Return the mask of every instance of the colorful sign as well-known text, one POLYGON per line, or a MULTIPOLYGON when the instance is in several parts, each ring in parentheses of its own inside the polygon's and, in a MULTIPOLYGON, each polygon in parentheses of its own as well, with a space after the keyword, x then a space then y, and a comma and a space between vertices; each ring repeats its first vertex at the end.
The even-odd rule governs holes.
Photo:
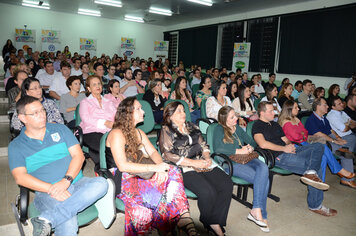
POLYGON ((36 48, 36 32, 35 30, 27 29, 15 29, 15 45, 17 49, 23 49, 27 52, 27 48, 31 47, 35 52, 36 48))
POLYGON ((157 60, 160 58, 163 60, 168 57, 169 41, 154 41, 154 59, 157 60))
POLYGON ((41 33, 42 51, 46 51, 55 52, 59 50, 61 50, 60 31, 52 30, 46 30, 42 29, 41 33))
POLYGON ((94 39, 84 38, 80 38, 80 53, 81 55, 85 55, 85 52, 89 52, 91 56, 95 56, 96 55, 97 45, 97 41, 94 39))
POLYGON ((121 37, 121 39, 120 54, 123 56, 127 56, 127 58, 131 58, 135 57, 136 45, 135 46, 136 41, 135 38, 121 37))
POLYGON ((235 43, 234 46, 233 57, 232 70, 235 71, 236 71, 237 68, 240 68, 242 72, 248 72, 249 62, 250 49, 251 43, 235 43))

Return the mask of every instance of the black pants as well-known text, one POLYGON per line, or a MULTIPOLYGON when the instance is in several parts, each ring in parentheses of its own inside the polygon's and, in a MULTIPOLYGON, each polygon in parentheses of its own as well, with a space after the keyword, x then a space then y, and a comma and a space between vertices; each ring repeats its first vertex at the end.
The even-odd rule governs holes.
POLYGON ((100 150, 100 140, 103 135, 103 133, 95 132, 91 133, 88 133, 83 135, 83 144, 89 148, 89 154, 95 164, 96 168, 97 168, 100 162, 100 154, 99 156, 100 150))
POLYGON ((190 190, 198 196, 198 207, 200 211, 200 221, 206 226, 213 224, 218 224, 221 226, 226 226, 226 221, 230 205, 232 195, 233 185, 231 180, 225 172, 218 168, 214 168, 211 172, 202 172, 190 171, 183 174, 184 186, 190 190))

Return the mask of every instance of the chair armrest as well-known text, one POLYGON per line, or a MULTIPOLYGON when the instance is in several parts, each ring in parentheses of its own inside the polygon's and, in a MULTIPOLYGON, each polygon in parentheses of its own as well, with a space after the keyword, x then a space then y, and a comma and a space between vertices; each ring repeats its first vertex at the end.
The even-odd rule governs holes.
POLYGON ((198 118, 196 121, 196 122, 198 125, 200 121, 210 124, 214 123, 218 123, 217 122, 215 119, 209 118, 198 118))
POLYGON ((270 169, 274 168, 275 164, 275 158, 271 152, 270 150, 259 148, 261 147, 257 147, 256 149, 255 147, 255 151, 261 156, 265 159, 265 162, 269 169, 270 169))
POLYGON ((227 174, 230 176, 228 177, 232 177, 233 171, 233 167, 232 162, 228 156, 224 154, 220 153, 214 153, 211 155, 211 159, 212 158, 217 162, 218 166, 219 164, 222 168, 224 164, 227 164, 228 166, 229 172, 227 174), (217 158, 215 157, 220 157, 224 159, 222 160, 219 158, 217 158))
POLYGON ((110 179, 114 180, 114 177, 112 173, 107 169, 102 168, 98 170, 97 173, 98 175, 105 178, 106 179, 110 179))
POLYGON ((83 132, 81 127, 80 126, 76 126, 73 130, 73 133, 74 135, 77 139, 81 147, 83 147, 83 132))
POLYGON ((20 217, 20 222, 24 224, 28 218, 29 197, 29 189, 25 187, 21 186, 19 186, 20 188, 20 197, 17 204, 18 204, 18 209, 20 217))

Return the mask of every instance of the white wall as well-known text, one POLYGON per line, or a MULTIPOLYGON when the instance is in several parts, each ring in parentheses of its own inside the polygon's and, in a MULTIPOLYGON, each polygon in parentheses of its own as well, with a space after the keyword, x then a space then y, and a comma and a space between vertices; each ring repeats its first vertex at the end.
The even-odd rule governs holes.
POLYGON ((57 12, 52 11, 12 5, 0 3, 0 40, 1 50, 7 39, 14 41, 15 28, 24 28, 25 23, 28 29, 36 29, 36 40, 37 50, 41 50, 41 29, 61 30, 61 34, 62 46, 68 45, 72 53, 76 51, 79 52, 79 37, 87 37, 97 39, 97 54, 105 53, 111 56, 115 53, 119 53, 121 37, 129 37, 136 38, 136 55, 145 58, 153 56, 153 42, 156 40, 163 40, 163 35, 164 27, 126 21, 106 19, 104 18, 57 12))
MULTIPOLYGON (((201 26, 221 23, 244 20, 254 18, 278 15, 296 12, 305 11, 330 7, 339 6, 347 4, 355 3, 355 0, 314 0, 312 1, 308 1, 306 2, 293 4, 280 7, 268 8, 261 10, 251 11, 243 13, 236 14, 213 18, 189 22, 190 23, 179 24, 165 27, 165 31, 170 31, 201 26)), ((293 84, 298 80, 311 79, 315 83, 317 87, 321 86, 325 88, 329 88, 331 84, 336 83, 340 85, 342 95, 346 93, 343 89, 344 83, 347 78, 333 77, 314 76, 304 75, 280 74, 276 73, 277 80, 281 80, 287 76, 293 84)), ((268 79, 268 73, 261 73, 263 79, 268 79)), ((258 72, 249 72, 249 75, 251 75, 258 72)), ((354 71, 350 71, 350 78, 353 72, 354 71)))

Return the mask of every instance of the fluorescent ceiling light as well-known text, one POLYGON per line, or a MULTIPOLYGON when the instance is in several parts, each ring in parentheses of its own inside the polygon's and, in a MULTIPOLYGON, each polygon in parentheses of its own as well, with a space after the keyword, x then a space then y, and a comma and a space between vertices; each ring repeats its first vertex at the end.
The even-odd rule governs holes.
POLYGON ((145 23, 144 22, 143 18, 139 17, 129 16, 130 15, 125 15, 125 16, 124 20, 129 21, 137 22, 141 23, 145 23))
POLYGON ((92 10, 82 9, 78 9, 78 14, 86 15, 95 16, 101 16, 101 12, 99 11, 92 10))
POLYGON ((150 7, 149 12, 151 13, 164 15, 168 16, 172 16, 172 11, 164 9, 152 7, 150 7))
POLYGON ((50 9, 50 7, 48 3, 44 3, 41 5, 40 6, 38 1, 35 1, 23 0, 22 5, 23 6, 38 8, 43 9, 48 9, 46 10, 50 9))
POLYGON ((118 7, 122 7, 122 3, 120 1, 108 0, 95 0, 94 2, 98 4, 106 5, 111 6, 118 7))
POLYGON ((213 2, 210 0, 187 0, 187 1, 196 3, 208 6, 212 6, 213 2))

